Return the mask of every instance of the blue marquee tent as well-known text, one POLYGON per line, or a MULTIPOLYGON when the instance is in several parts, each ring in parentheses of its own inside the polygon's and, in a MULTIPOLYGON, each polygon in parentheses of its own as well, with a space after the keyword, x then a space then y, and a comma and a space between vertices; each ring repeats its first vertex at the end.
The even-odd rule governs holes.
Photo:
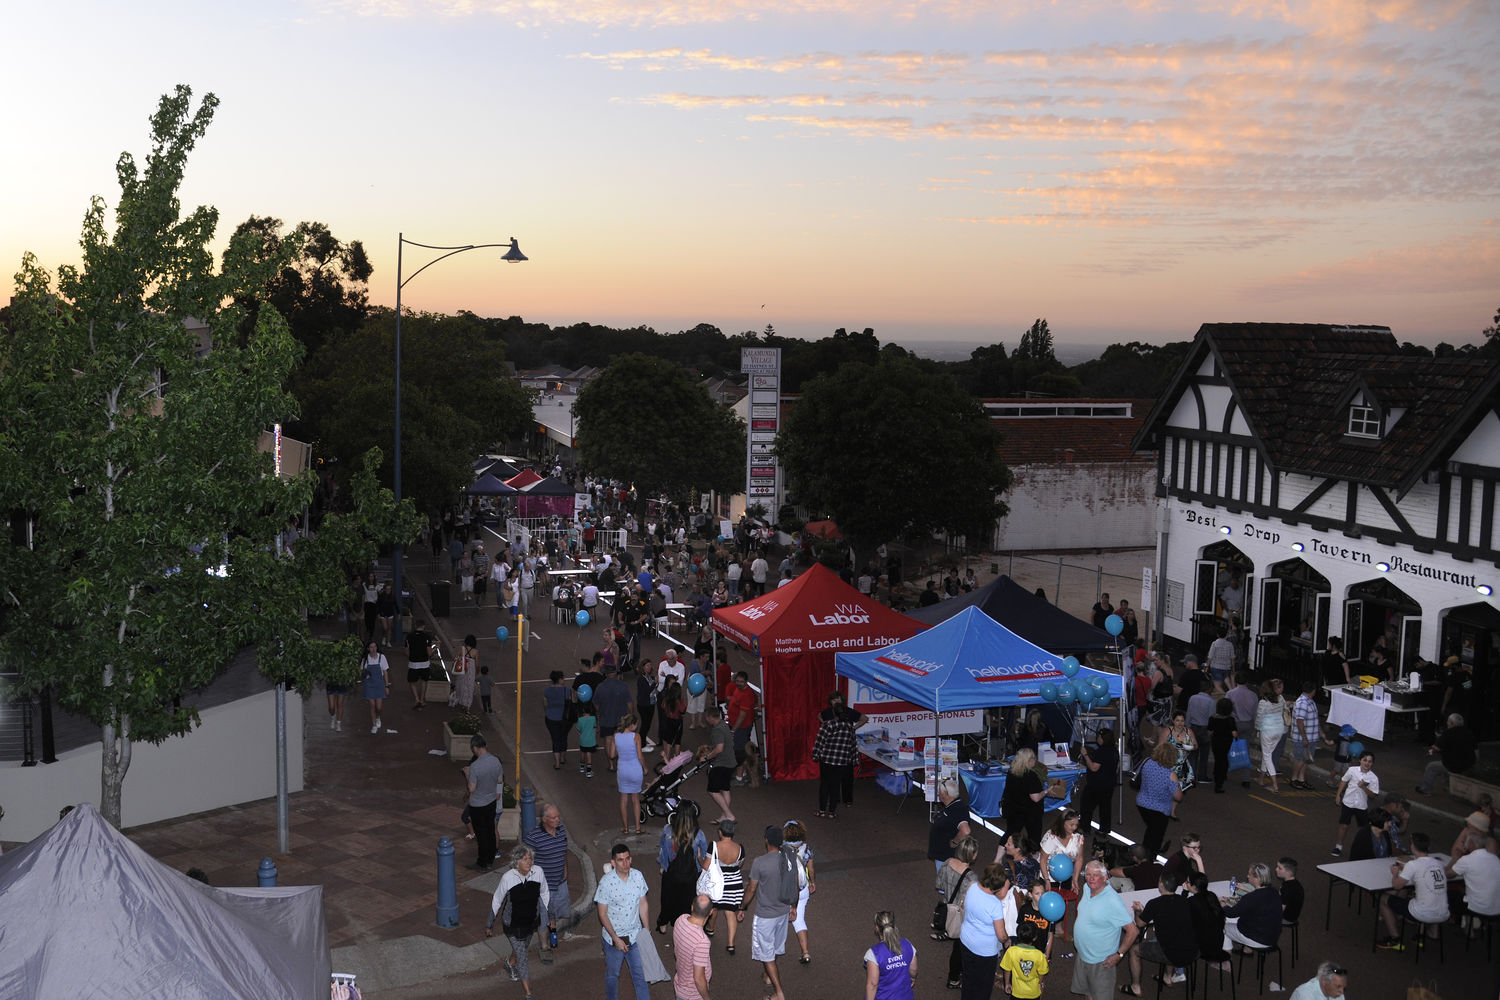
MULTIPOLYGON (((944 712, 1002 706, 1044 704, 1039 690, 1044 683, 1060 684, 1068 679, 1062 670, 1063 658, 1032 644, 972 606, 933 627, 899 643, 880 649, 835 655, 836 673, 868 684, 885 693, 936 712, 944 712)), ((1123 687, 1121 675, 1080 667, 1074 680, 1104 679, 1111 699, 1121 698, 1123 687)))

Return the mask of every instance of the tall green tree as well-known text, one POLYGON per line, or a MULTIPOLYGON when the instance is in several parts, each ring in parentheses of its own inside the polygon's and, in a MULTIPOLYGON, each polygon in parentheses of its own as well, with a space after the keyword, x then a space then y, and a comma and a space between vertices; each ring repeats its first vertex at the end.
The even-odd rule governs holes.
POLYGON ((875 364, 851 363, 808 383, 777 437, 776 448, 791 494, 813 512, 834 518, 856 552, 868 552, 879 543, 943 531, 976 539, 985 537, 1008 510, 999 496, 1010 487, 1011 475, 998 454, 1000 438, 978 403, 946 375, 929 373, 911 359, 884 356, 875 364))
POLYGON ((1013 356, 1016 360, 1028 360, 1056 364, 1053 340, 1046 318, 1038 318, 1022 336, 1013 356))
POLYGON ((325 223, 303 221, 287 234, 281 219, 253 215, 235 229, 234 237, 251 242, 260 261, 277 263, 265 285, 238 303, 245 309, 245 329, 252 329, 262 301, 274 307, 288 323, 292 335, 304 346, 307 355, 312 356, 337 335, 359 329, 369 312, 368 285, 373 269, 361 241, 342 242, 325 223))
POLYGON ((339 606, 347 567, 369 558, 375 543, 411 536, 416 522, 365 474, 356 481, 354 513, 326 519, 318 539, 287 546, 288 530, 310 501, 314 477, 279 478, 257 442, 262 432, 295 411, 282 385, 300 350, 275 309, 263 309, 246 335, 239 300, 264 284, 281 261, 267 257, 243 235, 233 239, 219 271, 209 249, 218 214, 207 206, 182 215, 178 195, 189 153, 212 119, 217 100, 209 93, 194 110, 190 89, 178 86, 152 116, 152 146, 143 171, 128 152, 116 163, 120 190, 111 236, 105 202, 95 197, 83 221, 83 266, 59 268, 57 284, 30 254, 23 261, 8 327, 0 344, 0 404, 8 415, 0 436, 0 505, 30 527, 26 544, 0 546, 0 669, 16 671, 25 690, 51 689, 59 704, 99 724, 102 734, 101 813, 117 825, 134 742, 158 742, 193 729, 199 718, 179 698, 212 682, 239 648, 258 646, 263 672, 300 683, 347 674, 356 657, 352 644, 321 643, 310 636, 304 612, 330 612, 339 606), (202 327, 212 348, 203 352, 202 327))
MULTIPOLYGON (((423 512, 433 513, 451 504, 471 481, 473 458, 501 441, 522 439, 532 426, 533 393, 507 374, 505 345, 487 333, 484 322, 469 312, 451 316, 415 312, 402 317, 403 490, 423 512)), ((382 482, 393 482, 389 450, 394 438, 394 311, 382 309, 375 311, 361 328, 329 343, 299 368, 291 384, 304 405, 303 423, 320 454, 344 457, 363 454, 374 446, 386 449, 387 459, 380 472, 382 482)))
POLYGON ((731 411, 715 402, 704 388, 683 368, 659 358, 634 353, 618 358, 578 393, 575 405, 578 444, 583 464, 595 473, 634 484, 643 497, 661 494, 682 499, 701 491, 735 492, 743 482, 746 447, 745 424, 731 411))

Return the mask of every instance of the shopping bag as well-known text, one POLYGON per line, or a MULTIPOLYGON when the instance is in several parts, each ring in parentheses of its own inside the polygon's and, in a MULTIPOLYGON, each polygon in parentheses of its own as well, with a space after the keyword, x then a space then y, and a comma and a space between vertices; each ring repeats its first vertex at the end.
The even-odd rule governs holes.
POLYGON ((672 979, 672 974, 663 963, 651 934, 643 928, 638 935, 635 943, 640 955, 643 973, 648 984, 667 982, 672 979))
POLYGON ((1443 1000, 1437 990, 1437 981, 1433 980, 1425 987, 1420 980, 1414 979, 1412 984, 1406 990, 1406 1000, 1443 1000))
POLYGON ((1233 741, 1230 746, 1228 757, 1228 770, 1233 771, 1242 769, 1247 770, 1251 768, 1251 762, 1247 741, 1241 738, 1233 741))

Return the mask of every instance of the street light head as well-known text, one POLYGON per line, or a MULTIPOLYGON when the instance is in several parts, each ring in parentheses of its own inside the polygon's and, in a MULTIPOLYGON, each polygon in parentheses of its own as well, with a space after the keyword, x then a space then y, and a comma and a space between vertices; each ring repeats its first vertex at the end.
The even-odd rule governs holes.
POLYGON ((529 259, 520 250, 516 238, 511 237, 508 251, 502 256, 502 260, 513 263, 516 262, 523 262, 529 259))

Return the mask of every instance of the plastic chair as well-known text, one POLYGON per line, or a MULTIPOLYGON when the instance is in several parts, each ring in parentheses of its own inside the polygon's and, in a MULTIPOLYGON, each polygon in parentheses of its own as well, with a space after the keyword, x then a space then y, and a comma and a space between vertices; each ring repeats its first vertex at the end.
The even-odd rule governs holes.
MULTIPOLYGON (((1208 993, 1209 972, 1217 973, 1219 993, 1223 993, 1225 970, 1212 967, 1224 961, 1232 961, 1232 957, 1229 952, 1220 951, 1215 954, 1200 956, 1200 960, 1204 963, 1204 969, 1203 982, 1204 986, 1203 995, 1206 1000, 1208 993)), ((1230 970, 1229 979, 1231 1000, 1236 1000, 1237 990, 1234 972, 1230 970)), ((1191 990, 1187 996, 1192 996, 1191 990)))
POLYGON ((1408 916, 1403 915, 1400 927, 1400 936, 1404 941, 1408 919, 1419 926, 1419 936, 1412 949, 1415 953, 1414 964, 1419 964, 1422 952, 1426 949, 1428 941, 1427 928, 1437 928, 1437 937, 1439 949, 1440 961, 1445 961, 1444 930, 1447 920, 1431 922, 1422 922, 1408 916))
POLYGON ((1265 967, 1270 954, 1275 953, 1278 964, 1277 983, 1281 982, 1284 978, 1282 962, 1282 952, 1278 944, 1263 948, 1250 948, 1244 945, 1245 951, 1241 952, 1240 959, 1237 969, 1237 977, 1242 977, 1245 960, 1245 952, 1254 952, 1256 960, 1256 975, 1258 982, 1258 995, 1263 994, 1265 985, 1265 967))
POLYGON ((1295 921, 1289 921, 1283 920, 1282 924, 1283 930, 1290 930, 1291 936, 1290 966, 1295 969, 1300 950, 1299 933, 1300 919, 1295 921))
MULTIPOLYGON (((1464 917, 1478 922, 1482 928, 1486 947, 1486 961, 1492 961, 1492 933, 1496 923, 1500 921, 1500 913, 1492 914, 1483 914, 1470 910, 1464 917)), ((1466 932, 1465 937, 1465 953, 1470 950, 1472 938, 1466 932)))

